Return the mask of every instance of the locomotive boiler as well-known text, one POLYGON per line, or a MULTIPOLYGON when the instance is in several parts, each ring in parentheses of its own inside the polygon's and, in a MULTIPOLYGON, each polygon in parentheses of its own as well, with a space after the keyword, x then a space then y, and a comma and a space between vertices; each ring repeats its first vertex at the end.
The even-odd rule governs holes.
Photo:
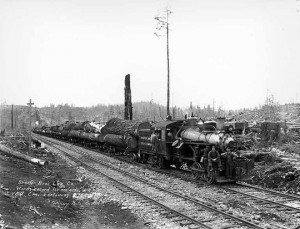
POLYGON ((189 141, 205 143, 218 146, 224 152, 226 147, 231 147, 234 145, 235 141, 231 134, 229 134, 222 132, 202 132, 197 128, 190 127, 185 129, 180 133, 180 137, 181 137, 183 141, 189 141))

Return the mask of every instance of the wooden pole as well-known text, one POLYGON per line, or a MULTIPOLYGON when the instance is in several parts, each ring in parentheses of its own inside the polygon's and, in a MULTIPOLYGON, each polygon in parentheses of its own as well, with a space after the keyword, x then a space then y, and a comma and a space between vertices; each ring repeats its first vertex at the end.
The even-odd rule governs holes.
POLYGON ((31 151, 31 111, 32 105, 33 105, 35 104, 31 102, 31 98, 28 104, 27 102, 27 105, 29 105, 29 145, 28 152, 30 155, 31 151))
POLYGON ((168 19, 169 15, 169 11, 167 8, 167 29, 166 27, 167 33, 167 116, 170 116, 170 112, 169 108, 170 100, 169 102, 170 98, 170 71, 169 54, 169 24, 168 19))
POLYGON ((11 129, 15 128, 14 127, 14 119, 13 116, 14 118, 13 113, 13 106, 12 104, 11 118, 11 129))

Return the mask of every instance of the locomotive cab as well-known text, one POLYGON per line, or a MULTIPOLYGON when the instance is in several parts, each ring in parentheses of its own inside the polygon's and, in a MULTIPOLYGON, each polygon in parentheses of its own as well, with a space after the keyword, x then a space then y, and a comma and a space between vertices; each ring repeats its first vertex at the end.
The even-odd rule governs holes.
POLYGON ((165 168, 169 166, 170 165, 171 153, 172 149, 171 146, 173 142, 172 140, 173 132, 172 124, 174 124, 174 121, 168 121, 170 120, 155 124, 153 127, 155 130, 156 137, 152 143, 153 145, 153 151, 159 168, 165 168))
POLYGON ((151 164, 155 164, 159 166, 159 168, 166 168, 173 164, 174 160, 174 148, 172 145, 176 139, 175 138, 176 134, 183 122, 183 120, 167 120, 152 125, 152 127, 148 130, 140 130, 139 133, 140 136, 139 143, 140 152, 139 152, 141 160, 145 163, 147 162, 151 164))
POLYGON ((198 152, 199 148, 199 144, 189 140, 187 145, 178 134, 184 129, 190 128, 194 129, 198 132, 200 131, 197 122, 192 122, 189 120, 168 120, 157 123, 152 126, 157 134, 157 138, 153 144, 153 154, 155 156, 157 163, 160 168, 165 168, 171 165, 175 166, 177 168, 183 167, 187 168, 191 166, 195 160, 195 159, 199 158, 198 152))

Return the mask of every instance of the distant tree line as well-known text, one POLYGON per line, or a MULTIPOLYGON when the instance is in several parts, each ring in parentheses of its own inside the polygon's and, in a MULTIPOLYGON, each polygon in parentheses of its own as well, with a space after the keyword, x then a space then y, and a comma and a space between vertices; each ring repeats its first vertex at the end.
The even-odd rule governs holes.
MULTIPOLYGON (((28 107, 25 106, 15 105, 12 107, 12 105, 8 105, 4 103, 2 103, 0 107, 0 128, 3 129, 11 129, 13 126, 13 129, 24 129, 29 127, 29 111, 28 107)), ((32 114, 33 120, 39 120, 39 113, 38 108, 34 108, 33 110, 32 108, 32 114)))
MULTIPOLYGON (((112 118, 116 117, 122 119, 124 118, 124 105, 117 104, 113 105, 98 104, 98 105, 90 107, 77 107, 71 104, 61 104, 57 105, 51 104, 42 108, 33 107, 31 112, 32 122, 32 128, 36 125, 58 125, 67 121, 76 121, 80 122, 85 121, 107 121, 112 118)), ((215 108, 209 105, 203 107, 190 105, 190 107, 186 108, 182 108, 175 106, 170 108, 170 115, 176 119, 182 119, 186 116, 193 116, 200 117, 204 120, 209 120, 215 117, 233 117, 239 120, 243 119, 250 120, 278 119, 280 111, 284 111, 293 106, 289 105, 277 105, 272 107, 264 105, 256 107, 253 109, 248 109, 230 110, 224 111, 221 107, 215 108)), ((150 121, 157 121, 166 120, 167 112, 166 106, 161 105, 152 101, 143 101, 133 103, 133 120, 150 121)), ((13 108, 13 129, 24 129, 29 127, 29 110, 28 106, 15 105, 13 108)), ((10 129, 12 125, 12 106, 2 103, 0 109, 0 129, 10 129)), ((300 115, 300 111, 299 108, 293 108, 297 111, 294 115, 300 115)))
MULTIPOLYGON (((117 104, 113 105, 109 105, 99 104, 95 106, 89 107, 76 107, 72 105, 66 104, 61 104, 56 106, 51 103, 49 107, 43 107, 39 109, 41 119, 45 121, 49 125, 53 125, 60 124, 66 121, 76 121, 80 122, 88 120, 93 121, 107 121, 110 119, 115 117, 123 119, 124 117, 124 105, 117 104)), ((162 120, 166 118, 166 107, 152 102, 142 102, 133 103, 133 119, 138 120, 157 121, 162 120)), ((184 117, 184 113, 183 109, 176 107, 173 108, 175 116, 180 117, 180 118, 184 117)))

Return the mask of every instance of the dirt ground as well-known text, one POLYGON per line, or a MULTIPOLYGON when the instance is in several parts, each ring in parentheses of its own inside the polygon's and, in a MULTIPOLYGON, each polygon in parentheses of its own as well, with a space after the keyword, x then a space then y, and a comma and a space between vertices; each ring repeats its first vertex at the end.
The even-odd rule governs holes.
POLYGON ((255 168, 248 175, 248 183, 262 186, 280 191, 282 191, 300 195, 300 145, 286 145, 283 146, 266 150, 266 151, 263 157, 256 158, 255 168))
POLYGON ((145 228, 144 222, 138 219, 127 209, 123 209, 119 204, 112 202, 97 205, 88 203, 90 201, 81 201, 73 197, 73 193, 88 193, 90 189, 91 183, 86 179, 77 176, 75 169, 69 166, 59 157, 50 152, 41 158, 49 161, 51 163, 46 167, 41 167, 6 155, 0 152, 0 228, 100 228, 145 228))
MULTIPOLYGON (((94 200, 87 198, 74 198, 74 194, 90 194, 93 185, 89 180, 84 177, 80 177, 76 171, 76 167, 72 167, 59 157, 48 150, 34 150, 30 155, 50 162, 49 166, 43 167, 39 166, 11 157, 0 152, 0 229, 5 228, 120 228, 148 228, 147 224, 119 203, 112 201, 97 204, 90 202, 94 200)), ((300 146, 283 146, 279 148, 260 150, 265 152, 256 157, 255 167, 248 175, 248 183, 296 194, 300 194, 300 146)), ((20 151, 26 154, 28 149, 21 139, 11 140, 6 146, 20 151)))

